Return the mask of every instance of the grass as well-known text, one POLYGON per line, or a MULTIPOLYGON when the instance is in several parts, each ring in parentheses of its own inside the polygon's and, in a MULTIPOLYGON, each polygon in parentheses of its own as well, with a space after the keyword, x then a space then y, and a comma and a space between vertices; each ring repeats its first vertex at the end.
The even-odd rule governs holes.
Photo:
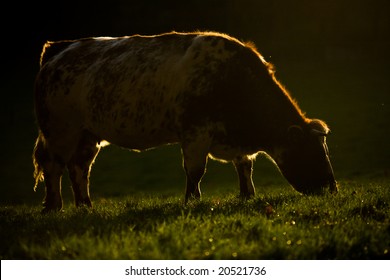
POLYGON ((342 190, 338 195, 312 196, 302 196, 288 187, 269 187, 249 201, 242 201, 232 195, 210 196, 199 202, 193 202, 184 207, 181 197, 171 196, 167 197, 157 196, 117 199, 97 199, 92 210, 84 208, 78 209, 68 205, 63 213, 40 214, 40 207, 22 206, 0 206, 0 239, 7 242, 1 242, 0 253, 1 259, 384 259, 390 257, 390 187, 388 183, 368 183, 363 186, 355 182, 342 182, 342 190))

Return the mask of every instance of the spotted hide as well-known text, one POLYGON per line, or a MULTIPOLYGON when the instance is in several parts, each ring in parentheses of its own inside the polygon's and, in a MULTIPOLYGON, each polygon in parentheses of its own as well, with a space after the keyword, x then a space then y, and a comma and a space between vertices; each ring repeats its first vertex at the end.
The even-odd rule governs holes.
POLYGON ((253 159, 260 152, 265 152, 274 160, 283 174, 298 191, 306 193, 316 192, 326 186, 337 191, 325 139, 329 129, 323 121, 306 118, 281 84, 276 80, 272 67, 250 43, 244 43, 227 35, 209 32, 183 33, 173 32, 154 36, 103 37, 45 43, 41 57, 41 67, 35 82, 35 108, 39 131, 33 155, 35 186, 44 179, 46 190, 44 211, 62 209, 61 180, 64 169, 68 169, 77 206, 83 204, 91 206, 89 191, 89 177, 91 166, 104 142, 135 150, 143 150, 167 144, 177 143, 181 145, 185 172, 187 178, 185 200, 202 196, 199 187, 209 157, 233 163, 238 173, 241 197, 252 197, 255 193, 252 178, 253 159))

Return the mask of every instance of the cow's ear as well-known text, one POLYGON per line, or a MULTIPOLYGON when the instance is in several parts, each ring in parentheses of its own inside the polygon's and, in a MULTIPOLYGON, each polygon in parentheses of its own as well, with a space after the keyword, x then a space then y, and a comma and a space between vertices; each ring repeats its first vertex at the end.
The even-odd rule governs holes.
POLYGON ((292 144, 297 144, 302 142, 304 137, 303 129, 299 126, 297 125, 293 125, 288 128, 288 138, 289 142, 294 143, 292 144))

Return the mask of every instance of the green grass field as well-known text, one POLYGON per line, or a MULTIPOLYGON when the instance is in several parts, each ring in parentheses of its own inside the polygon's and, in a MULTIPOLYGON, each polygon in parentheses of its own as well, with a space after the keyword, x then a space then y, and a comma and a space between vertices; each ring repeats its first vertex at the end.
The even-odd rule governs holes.
POLYGON ((4 206, 0 208, 1 244, 0 259, 381 259, 390 257, 390 200, 389 185, 381 182, 361 184, 350 182, 341 182, 343 189, 337 196, 327 195, 323 197, 308 197, 300 195, 288 187, 270 186, 263 190, 252 200, 242 201, 231 195, 210 196, 201 202, 194 202, 185 207, 181 197, 173 196, 125 197, 96 200, 94 209, 77 209, 67 204, 66 212, 41 215, 39 206, 4 206))
POLYGON ((209 161, 208 170, 202 182, 203 201, 183 205, 185 179, 181 164, 180 150, 178 146, 170 146, 142 153, 132 153, 110 146, 100 153, 92 171, 91 190, 94 210, 74 208, 69 180, 64 175, 63 186, 65 212, 40 215, 44 189, 42 184, 34 194, 31 155, 36 133, 31 103, 33 74, 29 72, 23 80, 13 79, 1 84, 1 92, 13 92, 11 103, 2 103, 1 169, 0 206, 0 259, 379 259, 388 259, 390 255, 390 96, 387 65, 379 56, 389 49, 384 46, 376 52, 366 52, 363 68, 359 56, 363 51, 347 56, 334 50, 332 59, 317 61, 312 57, 303 57, 304 63, 297 59, 275 55, 277 75, 292 93, 308 116, 325 119, 333 131, 328 140, 334 171, 341 190, 337 195, 315 196, 302 196, 293 190, 270 162, 260 156, 255 163, 254 180, 258 194, 251 201, 241 201, 235 197, 240 192, 233 165, 209 161))

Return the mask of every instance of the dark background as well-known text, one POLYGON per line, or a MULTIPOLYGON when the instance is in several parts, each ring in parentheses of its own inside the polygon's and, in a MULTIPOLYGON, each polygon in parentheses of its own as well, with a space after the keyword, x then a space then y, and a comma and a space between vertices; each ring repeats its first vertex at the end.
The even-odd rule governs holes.
MULTIPOLYGON (((390 6, 388 0, 330 0, 324 1, 302 0, 207 0, 84 1, 67 1, 30 1, 26 3, 14 1, 1 8, 1 22, 2 70, 0 87, 1 99, 0 103, 2 136, 0 203, 23 203, 41 200, 42 193, 33 195, 31 153, 37 132, 32 107, 32 96, 33 82, 38 69, 39 57, 43 43, 47 40, 58 40, 94 36, 117 36, 137 34, 153 34, 172 31, 214 30, 227 33, 240 39, 253 41, 265 58, 275 64, 278 77, 309 116, 326 120, 334 133, 328 139, 336 175, 339 180, 377 180, 390 181, 390 88, 389 84, 390 40, 390 6)), ((178 147, 166 147, 159 150, 141 154, 127 153, 110 146, 99 156, 92 175, 95 195, 120 195, 152 190, 181 192, 184 187, 184 175, 181 170, 180 152, 178 147)), ((205 191, 221 187, 238 192, 233 167, 211 163, 204 184, 205 191)), ((272 165, 260 158, 256 163, 255 182, 258 187, 285 182, 272 165)))

